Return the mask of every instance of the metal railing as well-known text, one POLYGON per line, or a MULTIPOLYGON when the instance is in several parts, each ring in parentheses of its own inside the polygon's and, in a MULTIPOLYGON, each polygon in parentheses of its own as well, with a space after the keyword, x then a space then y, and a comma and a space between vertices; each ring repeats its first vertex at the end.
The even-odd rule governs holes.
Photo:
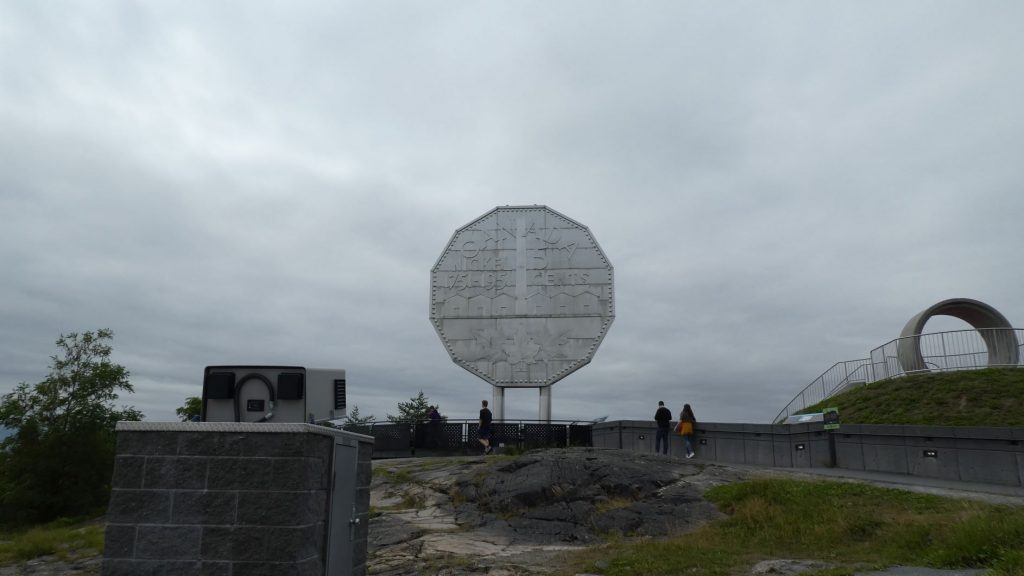
POLYGON ((1024 356, 1024 329, 970 329, 917 335, 895 339, 872 350, 870 356, 874 377, 871 381, 881 380, 920 372, 968 370, 992 367, 1019 367, 1024 356), (997 361, 990 358, 990 348, 997 350, 997 361), (999 350, 1014 349, 1013 354, 998 354, 999 350), (921 356, 915 359, 917 350, 921 356))
MULTIPOLYGON (((479 453, 482 448, 478 441, 479 424, 477 420, 458 420, 448 419, 437 422, 426 421, 416 422, 369 422, 359 425, 342 427, 346 430, 374 437, 374 456, 396 456, 417 454, 452 454, 479 453)), ((561 421, 505 420, 491 422, 491 444, 499 448, 523 450, 537 448, 553 448, 592 445, 591 421, 561 421)))
POLYGON ((1024 329, 999 329, 973 329, 923 334, 895 339, 871 350, 869 358, 840 362, 832 366, 798 393, 776 416, 772 422, 780 423, 791 415, 841 392, 871 382, 922 372, 966 370, 994 367, 1024 367, 1024 329), (997 350, 1000 361, 990 363, 989 348, 997 350), (907 365, 921 368, 905 370, 907 365))
POLYGON ((836 363, 810 383, 787 404, 772 421, 776 423, 782 422, 791 415, 807 407, 818 403, 835 394, 837 390, 850 388, 850 382, 871 381, 871 358, 844 361, 836 363))

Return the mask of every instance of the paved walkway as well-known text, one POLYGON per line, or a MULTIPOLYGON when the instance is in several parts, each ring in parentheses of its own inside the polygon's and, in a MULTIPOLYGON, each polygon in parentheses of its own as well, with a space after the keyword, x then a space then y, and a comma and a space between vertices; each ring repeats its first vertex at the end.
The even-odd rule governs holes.
POLYGON ((988 570, 982 569, 953 569, 947 570, 908 566, 897 566, 882 571, 864 572, 855 573, 855 576, 980 576, 988 570))
POLYGON ((966 482, 899 474, 852 470, 837 468, 760 468, 789 475, 796 475, 837 478, 868 482, 877 485, 939 495, 974 499, 999 504, 1024 505, 1024 488, 1004 485, 966 482))

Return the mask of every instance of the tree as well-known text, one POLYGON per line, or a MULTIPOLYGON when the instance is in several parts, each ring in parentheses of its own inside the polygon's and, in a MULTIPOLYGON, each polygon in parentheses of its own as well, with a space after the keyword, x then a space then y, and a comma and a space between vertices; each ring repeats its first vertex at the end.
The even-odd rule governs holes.
POLYGON ((200 397, 193 396, 186 398, 184 405, 175 410, 176 414, 182 422, 187 422, 192 420, 193 418, 201 415, 202 405, 202 401, 200 397))
POLYGON ((365 416, 361 416, 359 410, 358 406, 353 405, 352 409, 346 412, 346 416, 340 428, 349 429, 349 430, 365 426, 375 420, 374 415, 365 416))
POLYGON ((112 333, 108 328, 95 331, 63 335, 57 340, 58 354, 51 357, 50 373, 42 382, 32 385, 23 382, 0 400, 0 424, 16 432, 0 444, 0 517, 9 522, 32 522, 91 513, 104 506, 108 500, 115 450, 115 423, 120 420, 141 420, 143 414, 132 407, 114 408, 119 392, 134 392, 126 368, 110 361, 112 333))
POLYGON ((398 408, 399 414, 395 416, 388 414, 387 419, 392 422, 416 422, 428 420, 431 406, 428 399, 421 390, 417 396, 412 398, 407 402, 398 402, 398 408))

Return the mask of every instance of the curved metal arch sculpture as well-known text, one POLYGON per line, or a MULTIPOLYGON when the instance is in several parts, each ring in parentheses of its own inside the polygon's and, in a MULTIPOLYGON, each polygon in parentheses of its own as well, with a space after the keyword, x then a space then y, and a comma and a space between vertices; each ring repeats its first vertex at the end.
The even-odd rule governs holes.
POLYGON ((987 348, 989 366, 1006 365, 1017 365, 1019 361, 1018 343, 1010 324, 1002 314, 992 307, 982 302, 964 298, 958 298, 940 301, 911 318, 904 327, 900 335, 897 353, 900 364, 906 373, 929 370, 924 361, 920 346, 920 335, 925 325, 930 318, 937 315, 944 315, 956 317, 968 323, 978 331, 987 348))

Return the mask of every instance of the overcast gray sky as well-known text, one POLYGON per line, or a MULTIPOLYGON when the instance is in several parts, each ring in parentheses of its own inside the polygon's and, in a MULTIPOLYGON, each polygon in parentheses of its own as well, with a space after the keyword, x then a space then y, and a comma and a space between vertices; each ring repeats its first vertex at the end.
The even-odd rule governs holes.
MULTIPOLYGON (((553 418, 651 418, 659 398, 675 410, 688 401, 702 420, 768 422, 796 392, 837 361, 859 358, 897 335, 908 318, 940 300, 962 296, 986 302, 1023 326, 1024 176, 1024 5, 1013 2, 538 2, 40 2, 0 0, 0 393, 43 378, 60 333, 112 328, 116 360, 130 369, 136 393, 123 399, 154 420, 169 420, 187 396, 200 394, 203 367, 212 364, 285 364, 348 369, 349 403, 380 418, 422 389, 450 418, 472 417, 491 387, 450 361, 428 319, 430 271, 454 230, 499 205, 544 204, 588 226, 616 269, 616 319, 592 362, 553 387, 553 418)), ((537 390, 516 390, 506 396, 507 417, 536 418, 537 390)), ((968 327, 957 320, 934 319, 928 329, 968 327)))

